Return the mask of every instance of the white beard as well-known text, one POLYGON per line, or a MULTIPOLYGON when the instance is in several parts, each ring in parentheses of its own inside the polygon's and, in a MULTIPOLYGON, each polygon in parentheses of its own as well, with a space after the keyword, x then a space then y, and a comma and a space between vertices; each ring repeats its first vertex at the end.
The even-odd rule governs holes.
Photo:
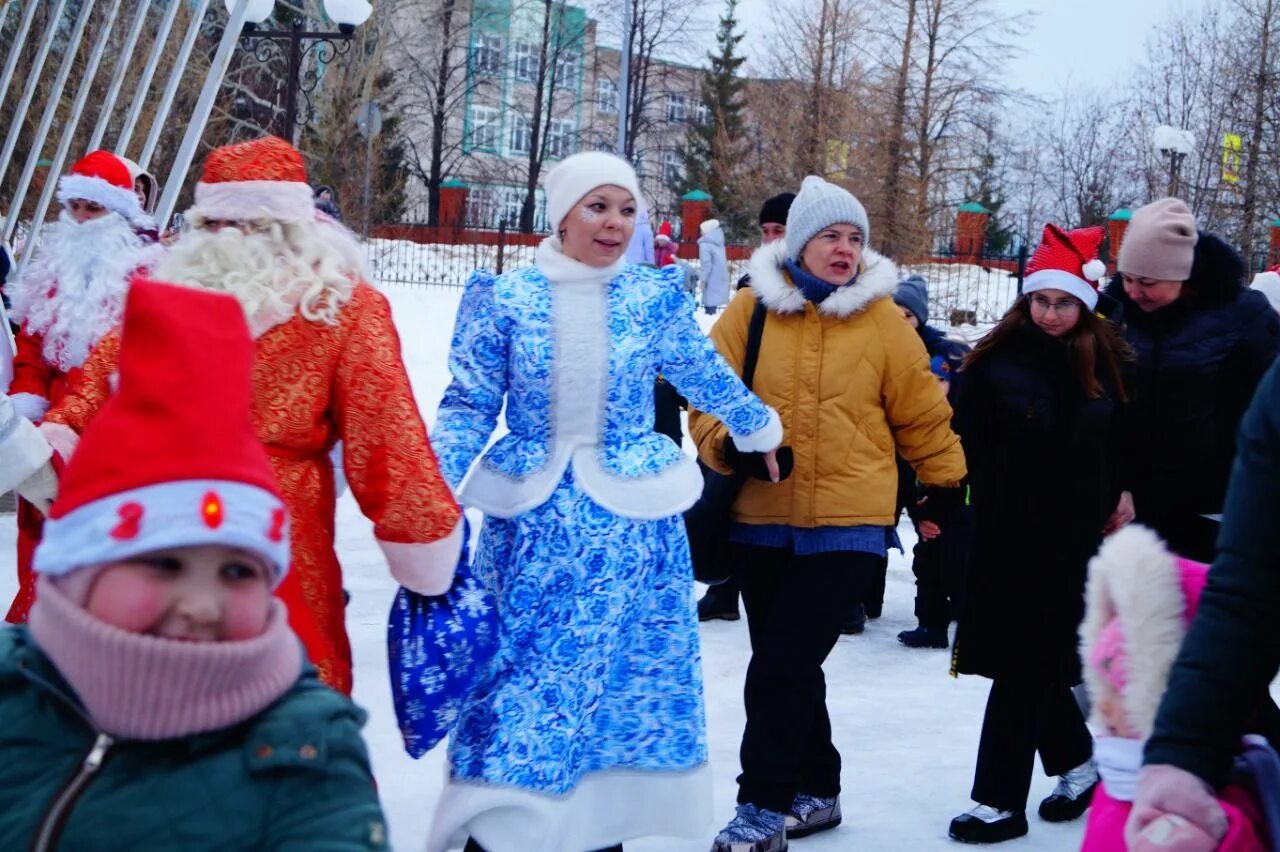
POLYGON ((229 228, 214 232, 196 228, 182 235, 154 271, 157 279, 235 296, 243 308, 251 333, 256 338, 300 313, 308 320, 333 324, 341 307, 349 300, 354 284, 333 245, 314 238, 312 233, 296 229, 291 236, 279 227, 264 231, 243 232, 229 228), (306 241, 300 245, 294 241, 299 238, 306 241))
POLYGON ((78 225, 64 211, 57 223, 47 228, 33 262, 12 291, 13 317, 30 333, 43 336, 43 358, 63 373, 81 366, 98 340, 120 323, 129 280, 134 273, 154 263, 161 250, 140 240, 127 220, 114 212, 78 225))

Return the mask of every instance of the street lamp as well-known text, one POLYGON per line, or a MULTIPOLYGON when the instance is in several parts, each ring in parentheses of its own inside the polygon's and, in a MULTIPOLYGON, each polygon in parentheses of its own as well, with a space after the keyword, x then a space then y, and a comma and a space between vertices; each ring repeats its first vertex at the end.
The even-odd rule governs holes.
MULTIPOLYGON (((267 62, 274 53, 285 55, 288 66, 285 88, 285 104, 281 137, 294 143, 295 127, 298 122, 298 95, 302 94, 305 110, 300 117, 304 126, 313 113, 311 97, 321 77, 314 69, 302 74, 303 61, 307 53, 314 50, 317 64, 326 64, 349 53, 355 27, 365 22, 371 14, 372 7, 368 0, 322 0, 326 15, 338 25, 338 31, 303 31, 301 19, 295 17, 289 30, 262 30, 257 26, 270 17, 275 5, 274 0, 249 0, 240 44, 261 62, 267 62)), ((223 0, 230 13, 238 0, 223 0)))
POLYGON ((1153 133, 1153 146, 1163 156, 1169 158, 1169 171, 1168 192, 1169 196, 1177 196, 1179 170, 1181 163, 1194 149, 1194 140, 1190 131, 1173 127, 1169 125, 1159 125, 1153 133))

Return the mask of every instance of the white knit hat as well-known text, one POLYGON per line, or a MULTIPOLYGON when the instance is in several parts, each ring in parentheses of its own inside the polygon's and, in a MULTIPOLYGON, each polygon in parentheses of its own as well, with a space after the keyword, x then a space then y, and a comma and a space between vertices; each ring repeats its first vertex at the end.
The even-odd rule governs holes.
POLYGON ((617 186, 631 193, 635 198, 638 209, 644 209, 644 203, 635 171, 629 163, 613 154, 599 151, 577 153, 564 159, 547 174, 543 181, 545 194, 548 223, 553 232, 558 231, 561 224, 575 204, 596 188, 608 185, 617 186))
POLYGON ((852 193, 815 175, 804 178, 801 188, 792 203, 787 216, 785 241, 787 258, 797 261, 807 242, 824 229, 836 224, 849 224, 858 228, 865 246, 870 243, 870 230, 869 221, 864 207, 852 193))
POLYGON ((1273 270, 1269 270, 1256 274, 1250 287, 1264 294, 1274 310, 1280 311, 1280 274, 1273 270))

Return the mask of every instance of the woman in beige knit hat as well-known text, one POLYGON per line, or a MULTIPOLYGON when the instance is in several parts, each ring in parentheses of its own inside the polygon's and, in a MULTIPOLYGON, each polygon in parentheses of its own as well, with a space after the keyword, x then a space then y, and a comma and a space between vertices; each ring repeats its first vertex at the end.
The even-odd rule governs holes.
POLYGON ((1239 423, 1257 384, 1280 347, 1280 320, 1262 295, 1246 288, 1246 262, 1218 236, 1198 231, 1191 209, 1180 199, 1164 197, 1135 211, 1118 253, 1118 273, 1105 291, 1123 306, 1127 338, 1138 356, 1131 384, 1133 399, 1123 438, 1137 521, 1155 529, 1179 555, 1211 563, 1218 524, 1208 517, 1221 513, 1239 423))

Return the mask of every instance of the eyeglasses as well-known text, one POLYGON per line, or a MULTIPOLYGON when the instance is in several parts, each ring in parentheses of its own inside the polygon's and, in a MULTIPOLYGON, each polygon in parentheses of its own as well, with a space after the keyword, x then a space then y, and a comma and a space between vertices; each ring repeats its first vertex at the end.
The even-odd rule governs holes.
POLYGON ((1061 315, 1075 313, 1080 310, 1081 304, 1077 299, 1070 298, 1059 301, 1054 301, 1042 296, 1034 295, 1029 297, 1032 307, 1046 313, 1051 309, 1061 315))

